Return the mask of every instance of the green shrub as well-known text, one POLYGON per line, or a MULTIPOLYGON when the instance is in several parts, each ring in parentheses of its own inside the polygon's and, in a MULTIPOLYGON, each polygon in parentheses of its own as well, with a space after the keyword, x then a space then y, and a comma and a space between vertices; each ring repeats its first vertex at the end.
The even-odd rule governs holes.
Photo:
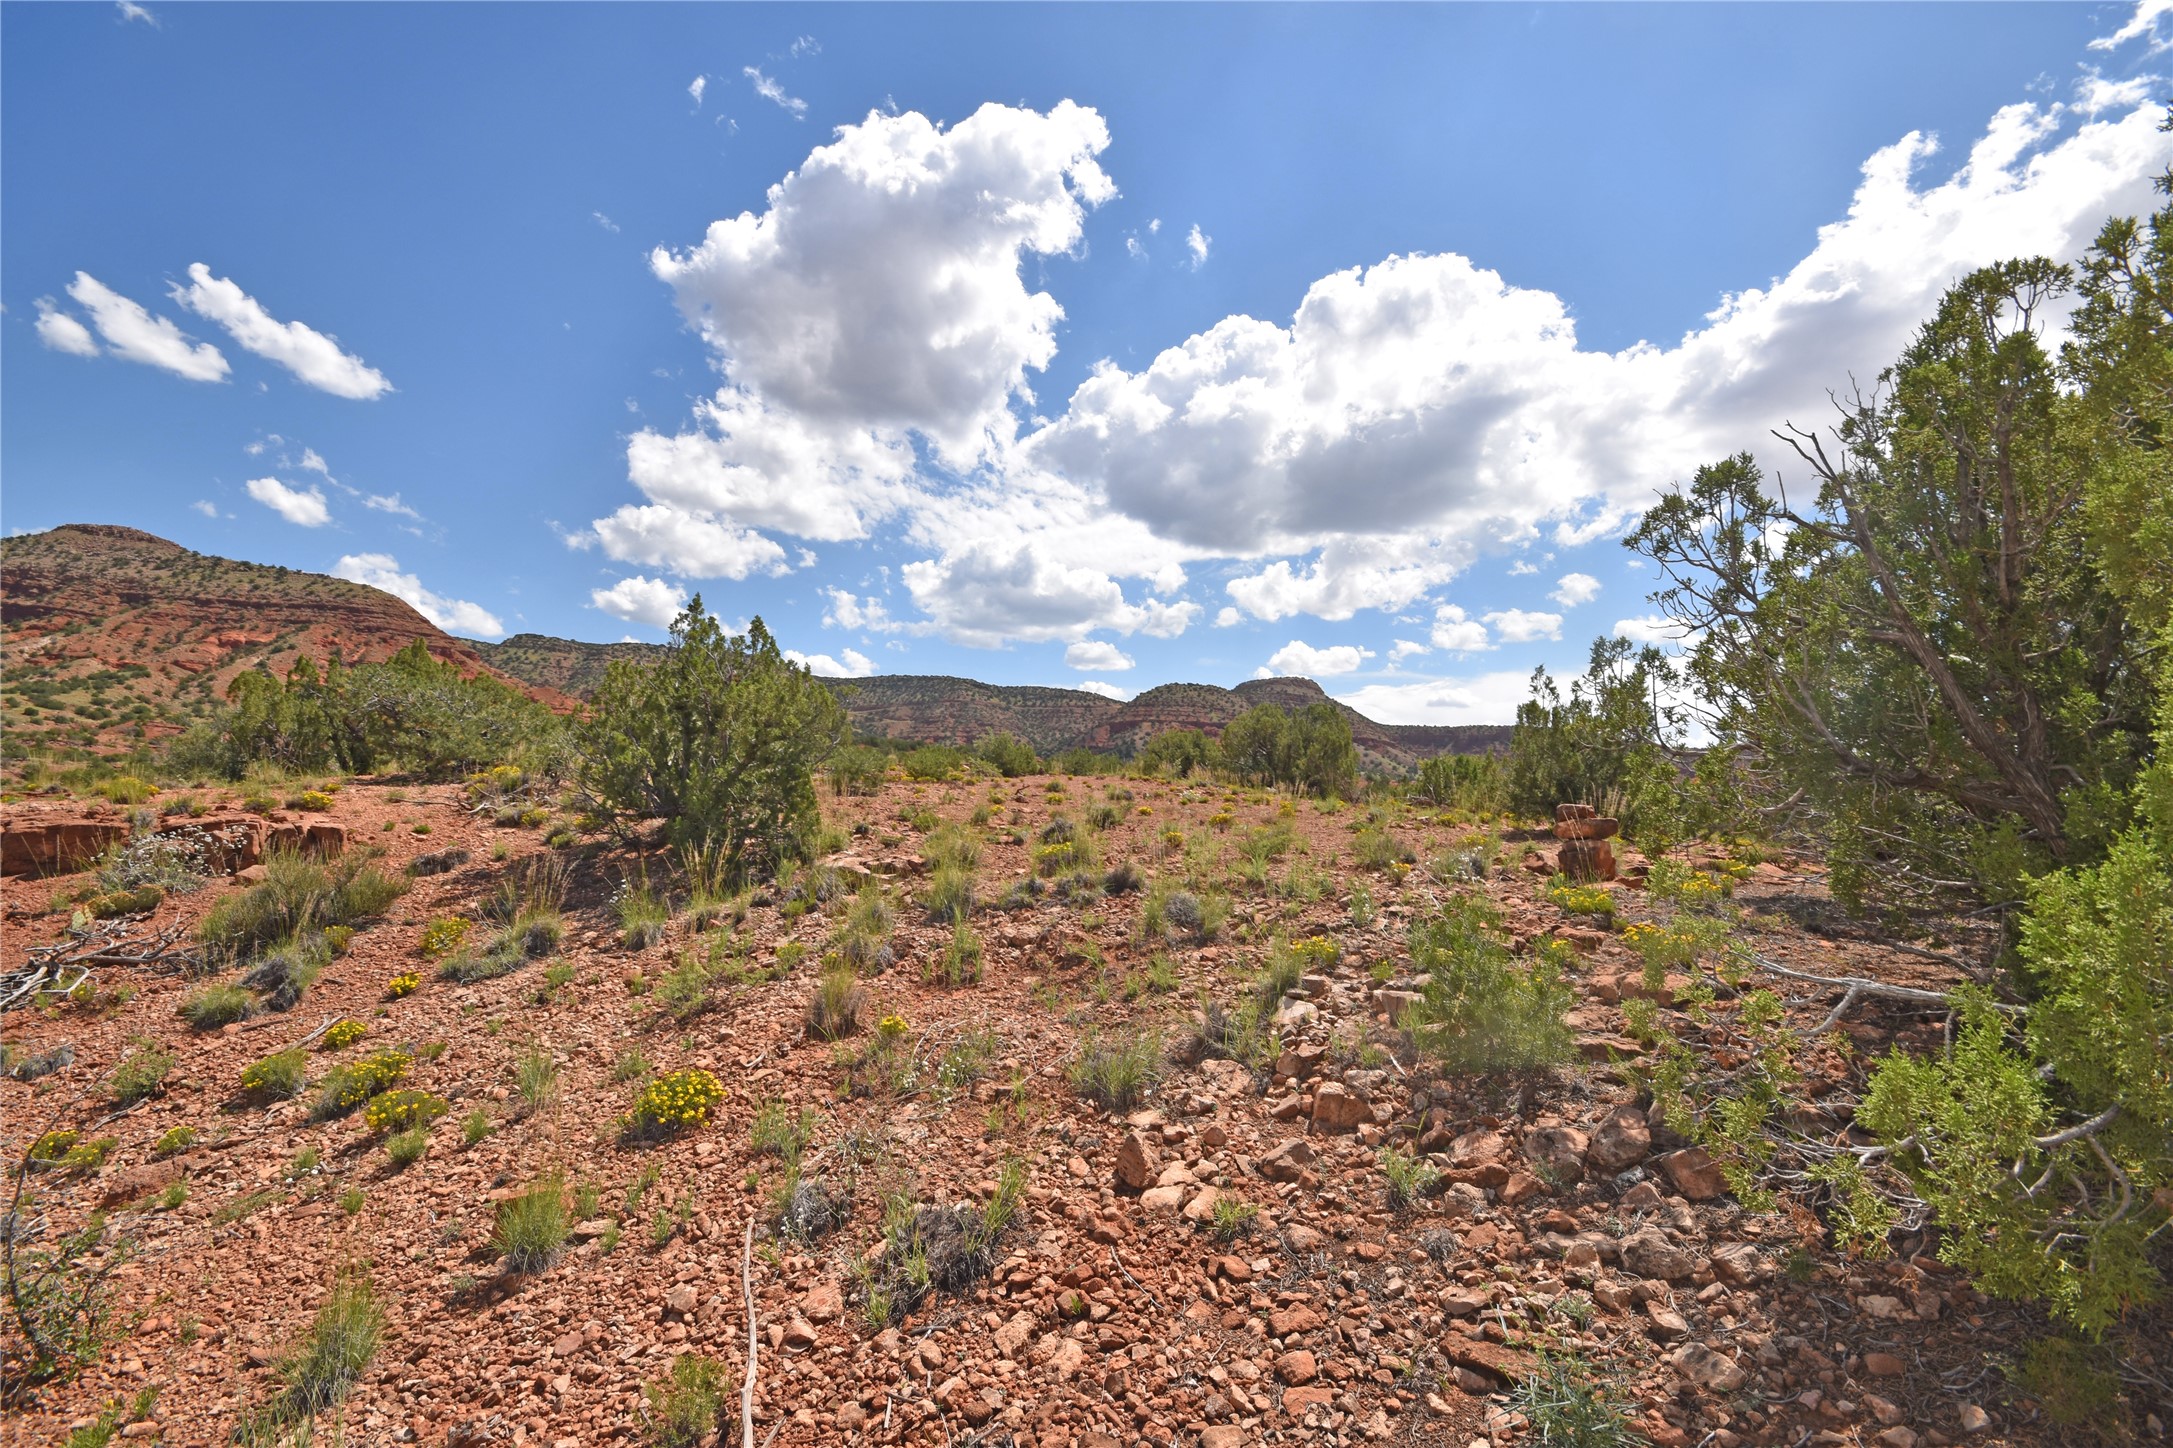
POLYGON ((1098 1029, 1090 1028, 1083 1038, 1078 1053, 1067 1068, 1067 1078, 1075 1090, 1105 1111, 1123 1111, 1135 1106, 1159 1075, 1163 1047, 1158 1034, 1127 1029, 1105 1037, 1098 1029))
POLYGON ((1502 938, 1498 913, 1482 895, 1452 896, 1436 917, 1412 927, 1410 948, 1413 965, 1428 973, 1422 1001, 1403 1022, 1423 1049, 1442 1058, 1453 1070, 1509 1070, 1541 1068, 1569 1059, 1573 1037, 1562 1019, 1572 998, 1552 964, 1539 959, 1520 969, 1502 938))
POLYGON ((695 1448, 709 1439, 722 1422, 733 1387, 729 1370, 723 1364, 705 1356, 689 1353, 675 1357, 666 1376, 642 1386, 646 1435, 653 1448, 695 1448))
POLYGON ((204 987, 188 996, 178 1008, 178 1014, 194 1029, 201 1031, 211 1030, 246 1019, 256 1011, 256 999, 249 991, 234 983, 220 983, 204 987))
POLYGON ((888 756, 884 751, 863 745, 853 745, 838 750, 829 760, 827 766, 834 794, 864 796, 877 793, 887 768, 888 756))
POLYGON ((307 1057, 303 1050, 297 1048, 281 1051, 261 1059, 243 1070, 239 1081, 244 1091, 264 1099, 275 1100, 291 1099, 301 1093, 307 1083, 307 1057))
POLYGON ((133 889, 116 891, 94 896, 86 904, 85 909, 96 919, 112 919, 151 912, 164 902, 166 895, 164 888, 155 884, 146 884, 133 889))
POLYGON ((160 1092, 175 1063, 175 1058, 156 1043, 142 1039, 116 1068, 108 1084, 109 1095, 118 1106, 129 1106, 160 1092))
POLYGON ((802 852, 818 823, 812 772, 849 737, 844 711, 830 690, 784 656, 759 618, 742 637, 727 637, 697 596, 673 623, 670 644, 661 661, 639 665, 617 660, 610 666, 590 712, 573 732, 577 779, 596 812, 613 818, 660 818, 673 845, 723 847, 731 874, 765 873, 802 852))
POLYGON ((197 1142, 198 1134, 195 1128, 184 1125, 171 1128, 161 1136, 154 1148, 154 1155, 162 1157, 176 1154, 189 1149, 197 1142))
POLYGON ((518 1195, 502 1200, 497 1207, 492 1243, 507 1270, 520 1274, 544 1270, 556 1261, 571 1230, 563 1178, 555 1172, 539 1180, 518 1195))

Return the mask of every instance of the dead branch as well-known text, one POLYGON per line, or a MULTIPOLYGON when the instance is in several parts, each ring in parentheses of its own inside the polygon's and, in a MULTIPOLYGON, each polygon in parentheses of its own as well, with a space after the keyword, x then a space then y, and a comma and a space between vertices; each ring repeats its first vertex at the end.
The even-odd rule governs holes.
MULTIPOLYGON (((1741 956, 1755 967, 1780 976, 1843 991, 1840 999, 1826 1018, 1811 1034, 1818 1035, 1834 1028, 1856 1002, 1866 997, 1893 1000, 1952 1009, 1956 1002, 1950 993, 1899 986, 1860 977, 1826 977, 1786 967, 1753 952, 1744 951, 1741 956)), ((1994 1008, 2011 1013, 2019 1013, 2019 1007, 1999 1005, 1994 1008)))
POLYGON ((754 1216, 750 1214, 745 1231, 742 1268, 743 1290, 748 1323, 748 1352, 746 1372, 743 1384, 741 1410, 743 1448, 755 1448, 754 1421, 753 1415, 755 1390, 758 1372, 758 1342, 756 1313, 751 1274, 751 1262, 754 1216))

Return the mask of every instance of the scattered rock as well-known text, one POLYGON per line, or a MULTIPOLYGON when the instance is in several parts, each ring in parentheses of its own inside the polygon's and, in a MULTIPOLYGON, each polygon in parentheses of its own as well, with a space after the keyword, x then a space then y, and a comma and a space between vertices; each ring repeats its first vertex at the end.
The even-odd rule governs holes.
POLYGON ((1128 1131, 1119 1144, 1115 1167, 1116 1179, 1121 1187, 1134 1192, 1143 1191, 1155 1183, 1159 1168, 1158 1154, 1139 1131, 1128 1131))
POLYGON ((1326 1082, 1321 1085, 1315 1095, 1312 1110, 1312 1124, 1315 1131, 1337 1133, 1352 1131, 1362 1124, 1369 1125, 1374 1121, 1372 1107, 1364 1095, 1338 1083, 1326 1082))
POLYGON ((1899 1357, 1883 1351, 1875 1351, 1864 1354, 1863 1365, 1866 1372, 1879 1377, 1903 1377, 1907 1371, 1907 1364, 1899 1357))
POLYGON ((1711 1200, 1720 1196, 1727 1190, 1726 1181, 1719 1168, 1702 1147, 1689 1146, 1659 1158, 1657 1164, 1682 1196, 1693 1201, 1711 1200))
POLYGON ((1274 1373, 1284 1383, 1295 1386, 1311 1382, 1317 1375, 1318 1371, 1315 1357, 1312 1352, 1301 1349, 1283 1353, 1274 1360, 1274 1373))
POLYGON ((1318 1159, 1312 1148, 1302 1137, 1283 1142, 1258 1159, 1257 1166, 1263 1178, 1275 1182, 1297 1182, 1318 1159))
POLYGON ((1668 1359, 1683 1378, 1694 1386, 1719 1394, 1733 1393, 1748 1380, 1745 1370, 1733 1360, 1698 1342, 1688 1342, 1675 1350, 1668 1359))
POLYGON ((1590 1170, 1607 1175, 1618 1173, 1642 1161, 1651 1149, 1651 1134, 1643 1111, 1625 1105, 1610 1113, 1593 1132, 1583 1161, 1590 1170))
POLYGON ((1620 1246, 1621 1259, 1626 1270, 1638 1276, 1651 1279, 1673 1281, 1686 1279, 1694 1273, 1696 1265, 1691 1254, 1673 1243, 1657 1228, 1649 1226, 1624 1239, 1620 1246))
POLYGON ((1589 1139, 1586 1133, 1574 1127, 1551 1127, 1533 1131, 1524 1139, 1525 1156, 1538 1167, 1543 1178, 1562 1184, 1572 1185, 1583 1180, 1585 1155, 1589 1147, 1589 1139))

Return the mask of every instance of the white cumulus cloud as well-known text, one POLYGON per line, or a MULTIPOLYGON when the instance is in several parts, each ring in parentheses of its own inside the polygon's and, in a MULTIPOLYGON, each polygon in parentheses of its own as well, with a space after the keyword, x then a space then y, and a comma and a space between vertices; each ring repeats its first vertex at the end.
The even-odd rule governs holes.
POLYGON ((219 516, 216 505, 207 500, 195 500, 189 506, 195 511, 208 518, 215 519, 219 516))
POLYGON ((1509 609, 1484 613, 1481 620, 1507 642, 1518 643, 1544 639, 1559 641, 1562 615, 1556 613, 1509 609))
POLYGON ((459 635, 488 638, 502 637, 507 631, 498 618, 476 603, 443 597, 424 587, 416 575, 401 572, 397 558, 381 552, 341 556, 332 570, 334 576, 382 590, 405 601, 438 628, 459 635))
POLYGON ((1204 265, 1209 256, 1212 243, 1212 238, 1204 233, 1196 222, 1190 228, 1186 238, 1186 245, 1192 270, 1197 270, 1204 265))
POLYGON ((1463 725, 1510 724, 1517 708, 1529 695, 1529 671, 1513 670, 1403 684, 1372 684, 1334 697, 1370 718, 1388 724, 1463 725))
POLYGON ((194 342, 169 319, 151 313, 137 303, 105 286, 85 272, 78 271, 66 292, 86 310, 96 331, 115 355, 197 381, 224 381, 230 372, 229 363, 213 344, 194 342))
POLYGON ((1335 676, 1355 672, 1376 655, 1372 650, 1353 645, 1336 645, 1318 649, 1299 640, 1292 640, 1269 657, 1266 667, 1267 674, 1315 677, 1335 676))
POLYGON ((1129 700, 1134 692, 1105 681, 1097 680, 1084 680, 1074 685, 1078 690, 1099 696, 1113 701, 1122 702, 1129 700))
POLYGON ((869 677, 875 672, 875 665, 868 657, 850 648, 840 650, 841 658, 822 653, 804 654, 795 650, 784 650, 784 657, 792 662, 805 665, 817 677, 853 679, 869 677))
POLYGON ((1387 657, 1392 664, 1399 664, 1405 659, 1416 656, 1425 655, 1431 652, 1428 646, 1411 640, 1395 639, 1387 657))
POLYGON ((707 74, 695 76, 686 89, 698 110, 702 103, 708 80, 707 74))
POLYGON ((1070 644, 1064 653, 1067 667, 1084 672, 1119 672, 1131 669, 1136 664, 1134 659, 1109 642, 1098 640, 1084 640, 1070 644))
POLYGON ((683 589, 665 580, 636 575, 621 579, 609 587, 591 590, 591 606, 625 621, 646 624, 661 629, 667 629, 686 605, 687 595, 683 589))
POLYGON ((1574 607, 1590 601, 1597 596, 1601 588, 1599 581, 1590 575, 1579 572, 1573 572, 1560 577, 1557 587, 1548 595, 1552 600, 1565 607, 1574 607))
POLYGON ((309 386, 350 400, 372 400, 391 390, 391 383, 377 370, 341 350, 336 339, 298 321, 281 322, 230 279, 213 277, 207 265, 198 262, 188 267, 189 285, 172 288, 174 300, 223 327, 238 345, 285 368, 309 386))
MULTIPOLYGON (((900 623, 978 645, 1179 631, 1201 610, 1179 581, 1188 565, 1212 564, 1236 617, 1349 619, 1365 609, 1433 615, 1432 647, 1458 653, 1559 635, 1561 615, 1505 608, 1479 619, 1440 612, 1440 590, 1487 553, 1600 538, 1706 460, 1771 447, 1773 426, 1830 419, 1829 391, 1891 363, 1946 287, 1971 268, 2022 253, 2074 259, 2107 215, 2147 212, 2165 147, 2143 87, 2086 76, 2067 97, 2005 106, 1937 170, 1938 139, 1912 132, 1875 153, 1803 257, 1777 277, 1716 278, 1715 306, 1675 335, 1606 352, 1580 342, 1569 300, 1454 254, 1401 254, 1317 279, 1284 316, 1228 316, 1133 368, 1103 360, 1060 405, 1044 406, 1030 385, 1054 358, 1063 309, 1035 284, 1047 259, 1081 246, 1085 212, 1116 194, 1097 161, 1110 141, 1101 117, 1075 104, 1040 112, 991 104, 949 127, 908 112, 847 125, 771 188, 762 209, 712 223, 699 245, 651 258, 725 379, 683 428, 646 430, 629 441, 629 476, 642 498, 583 535, 618 558, 683 575, 778 566, 771 535, 834 543, 878 537, 910 552, 901 576, 920 616, 900 623)), ((1570 574, 1554 590, 1565 610, 1596 598, 1590 575, 1570 574)))
POLYGON ((271 476, 247 481, 244 489, 251 498, 277 513, 288 522, 305 527, 322 527, 331 521, 325 495, 316 486, 305 489, 294 488, 271 476))
POLYGON ((1430 636, 1434 646, 1450 652, 1467 653, 1483 651, 1492 647, 1485 625, 1468 617, 1461 607, 1451 604, 1437 605, 1430 636))
POLYGON ((37 335, 47 348, 73 355, 89 357, 99 355, 100 349, 88 328, 71 314, 58 310, 55 300, 50 297, 39 297, 34 304, 37 314, 34 326, 37 335))

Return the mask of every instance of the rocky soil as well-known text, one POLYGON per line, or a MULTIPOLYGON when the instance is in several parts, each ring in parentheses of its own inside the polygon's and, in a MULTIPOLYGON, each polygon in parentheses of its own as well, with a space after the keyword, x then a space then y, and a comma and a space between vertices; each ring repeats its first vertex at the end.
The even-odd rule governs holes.
MULTIPOLYGON (((199 981, 118 966, 100 970, 95 998, 6 1014, 11 1051, 73 1047, 74 1064, 33 1083, 0 1080, 0 1132, 10 1161, 52 1123, 119 1139, 102 1170, 35 1176, 36 1210, 63 1227, 103 1206, 136 1251, 115 1273, 115 1338, 80 1376, 25 1393, 12 1411, 14 1441, 56 1443, 113 1399, 159 1390, 129 1437, 223 1444, 344 1266, 365 1264, 390 1317, 387 1339, 345 1408, 346 1442, 587 1444, 641 1440, 641 1386, 689 1351, 744 1369, 743 1232, 756 1222, 757 1433, 780 1444, 1507 1444, 1531 1441, 1509 1393, 1547 1354, 1575 1353, 1609 1380, 1642 1435, 1658 1445, 2044 1443, 2062 1441, 1999 1366, 2041 1325, 1943 1270, 1921 1232, 1886 1262, 1847 1259, 1808 1212, 1746 1212, 1699 1151, 1672 1141, 1641 1100, 1619 1003, 1638 962, 1617 931, 1673 909, 1619 882, 1615 931, 1561 913, 1540 892, 1552 841, 1513 838, 1482 884, 1426 867, 1472 844, 1474 830, 1407 816, 1392 829, 1421 867, 1365 874, 1351 860, 1358 815, 1199 785, 1035 779, 945 786, 888 782, 879 796, 824 801, 830 821, 856 833, 844 866, 887 882, 899 922, 854 1034, 835 1044, 808 1038, 807 1004, 850 897, 797 917, 762 895, 738 929, 675 918, 659 944, 625 949, 610 898, 630 873, 666 883, 665 860, 591 838, 576 849, 558 988, 542 962, 473 986, 436 979, 418 944, 430 920, 477 915, 505 872, 544 849, 539 830, 497 827, 455 788, 351 782, 319 817, 395 864, 458 845, 468 861, 421 879, 286 1011, 195 1034, 174 1013, 199 981), (1445 893, 1484 888, 1520 943, 1557 933, 1577 946, 1579 1065, 1530 1078, 1439 1074, 1392 1024, 1409 971, 1405 932, 1445 893), (1180 1048, 1203 1009, 1243 994, 1278 932, 1338 946, 1282 1005, 1282 1050, 1270 1071, 1176 1050, 1136 1108, 1105 1115, 1072 1090, 1065 1071, 1088 1035, 1153 1024, 1180 1048), (453 1102, 420 1162, 398 1170, 359 1117, 313 1124, 308 1099, 254 1106, 238 1090, 244 1067, 340 1018, 366 1023, 360 1043, 311 1055, 312 1074, 384 1045, 420 1051, 411 1081, 453 1102), (988 904, 1028 875, 1035 831, 1103 803, 1122 811, 1100 850, 1153 876, 1207 858, 1236 906, 1215 942, 1139 940, 1140 893, 998 911, 988 904), (855 1268, 881 1246, 886 1198, 933 1206, 986 1201, 1008 1161, 1025 1164, 1026 1200, 984 1276, 877 1330, 855 1268), (916 809, 953 822, 994 801, 978 869, 983 978, 955 987, 928 978, 951 933, 911 903, 924 883, 916 809), (816 1113, 804 1172, 853 1194, 848 1221, 812 1242, 774 1233, 778 1161, 750 1139, 757 1112, 774 1102, 816 1113), (567 1253, 546 1271, 506 1275, 489 1247, 494 1202, 555 1168, 592 1195, 567 1253), (657 1145, 629 1144, 616 1130, 646 1067, 714 1071, 727 1093, 708 1124, 657 1145), (707 952, 720 932, 744 949, 711 1010, 675 1020, 653 986, 683 951, 707 952), (177 1056, 163 1093, 115 1116, 99 1085, 143 1037, 177 1056), (1261 888, 1229 877, 1238 837, 1284 819, 1303 843, 1261 888), (1407 1210, 1391 1208, 1379 1151, 1390 1143, 1428 1156, 1440 1179, 1407 1210), (514 1091, 516 1061, 538 1047, 560 1066, 556 1103, 524 1111, 514 1091), (900 1042, 879 1071, 856 1065, 888 1018, 900 1042), (974 1070, 938 1066, 983 1033, 990 1050, 974 1070), (161 1158, 154 1146, 181 1125, 200 1133, 195 1148, 161 1158), (480 1109, 490 1132, 463 1146, 462 1118, 480 1109), (388 1000, 387 980, 412 970, 421 988, 388 1000)), ((1753 866, 1735 896, 1740 928, 1770 957, 1812 971, 1929 984, 1955 979, 1944 962, 1803 929, 1826 915, 1815 869, 1778 860, 1753 866)), ((79 876, 8 880, 0 968, 62 935, 79 876)), ((1856 1060, 1937 1034, 1938 1020, 1865 1003, 1844 1024, 1856 1060)), ((220 879, 135 923, 134 937, 194 921, 244 880, 220 879)), ((1830 1077, 1806 1086, 1844 1126, 1854 1067, 1835 1054, 1830 1077)), ((1834 992, 1778 981, 1800 1025, 1825 1017, 1834 992)), ((2163 1330, 2135 1361, 2167 1381, 2163 1330)), ((2165 1405, 2134 1400, 2144 1432, 2165 1405)))

